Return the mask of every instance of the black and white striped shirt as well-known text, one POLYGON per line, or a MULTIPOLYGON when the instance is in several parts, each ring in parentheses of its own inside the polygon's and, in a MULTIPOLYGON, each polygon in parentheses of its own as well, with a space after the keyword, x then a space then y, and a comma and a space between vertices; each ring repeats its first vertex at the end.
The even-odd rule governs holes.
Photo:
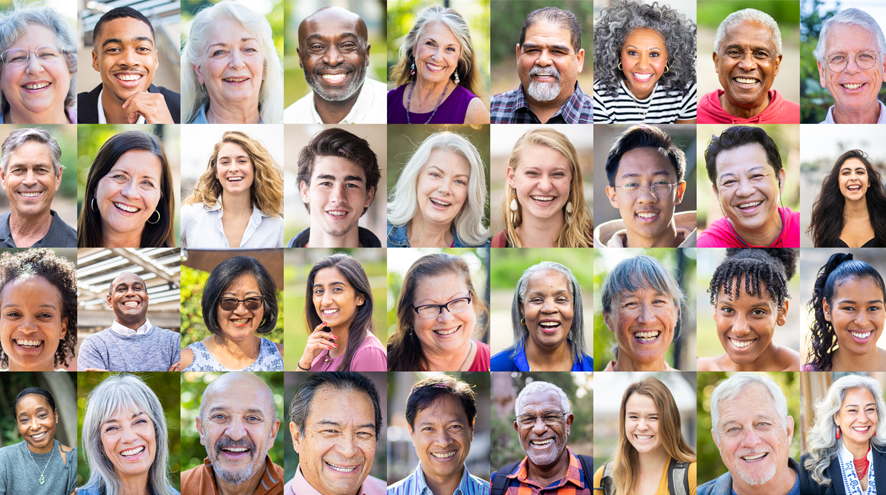
POLYGON ((657 84, 650 96, 642 100, 634 98, 629 92, 622 80, 616 96, 610 96, 604 93, 595 81, 593 88, 594 123, 610 124, 615 123, 644 123, 666 124, 673 123, 677 120, 695 120, 697 116, 697 87, 695 82, 684 91, 666 90, 657 84))

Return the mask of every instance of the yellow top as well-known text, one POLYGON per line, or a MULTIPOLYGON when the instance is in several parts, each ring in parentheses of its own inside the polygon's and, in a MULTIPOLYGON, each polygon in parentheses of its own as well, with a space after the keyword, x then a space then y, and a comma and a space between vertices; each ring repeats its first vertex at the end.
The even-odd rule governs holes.
MULTIPOLYGON (((690 495, 696 495, 697 491, 697 466, 695 462, 691 462, 689 467, 688 474, 688 482, 690 490, 690 495)), ((668 464, 666 463, 660 478, 659 484, 654 495, 669 495, 668 487, 669 483, 667 474, 668 468, 668 464)), ((601 482, 605 466, 602 466, 596 470, 593 482, 594 488, 601 488, 601 482)))

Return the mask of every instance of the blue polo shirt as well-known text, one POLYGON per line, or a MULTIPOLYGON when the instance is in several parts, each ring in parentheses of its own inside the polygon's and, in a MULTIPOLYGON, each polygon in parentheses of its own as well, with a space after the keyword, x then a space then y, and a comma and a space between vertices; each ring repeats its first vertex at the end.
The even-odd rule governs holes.
MULTIPOLYGON (((491 359, 491 371, 522 371, 526 372, 531 371, 526 355, 524 342, 520 341, 516 350, 516 353, 512 360, 511 355, 514 351, 513 349, 507 349, 496 354, 491 359)), ((582 353, 580 361, 576 361, 573 366, 571 371, 593 371, 593 358, 582 353)))

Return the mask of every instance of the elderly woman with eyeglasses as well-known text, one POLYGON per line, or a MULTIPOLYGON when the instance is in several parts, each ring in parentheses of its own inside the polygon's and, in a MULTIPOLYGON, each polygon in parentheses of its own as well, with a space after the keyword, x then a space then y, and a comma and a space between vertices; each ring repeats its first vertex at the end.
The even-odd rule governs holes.
POLYGON ((77 124, 75 104, 77 55, 74 29, 52 8, 44 6, 15 7, 0 17, 0 57, 2 64, 0 71, 0 124, 77 124))

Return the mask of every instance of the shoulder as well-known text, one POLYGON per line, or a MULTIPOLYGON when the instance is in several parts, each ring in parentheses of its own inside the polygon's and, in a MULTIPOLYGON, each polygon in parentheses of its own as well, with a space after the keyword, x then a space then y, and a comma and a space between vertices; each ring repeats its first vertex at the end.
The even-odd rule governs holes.
POLYGON ((594 472, 593 484, 595 488, 600 486, 604 471, 605 467, 606 466, 602 465, 594 472))
POLYGON ((701 358, 697 358, 697 371, 722 371, 717 363, 718 357, 712 357, 708 358, 704 357, 699 357, 701 358))
POLYGON ((387 95, 389 106, 392 101, 396 101, 396 98, 401 97, 405 89, 408 84, 404 84, 388 91, 387 95))
POLYGON ((284 345, 281 343, 274 343, 274 345, 276 348, 279 354, 282 356, 284 352, 284 345))
POLYGON ((779 371, 797 371, 800 367, 800 362, 801 358, 799 353, 793 349, 782 345, 779 349, 778 358, 778 363, 779 371))
POLYGON ((513 360, 510 356, 512 349, 507 349, 498 353, 497 353, 491 357, 490 362, 491 371, 516 371, 517 369, 513 360))
POLYGON ((360 244, 364 247, 382 247, 379 239, 371 230, 358 226, 358 235, 360 244))
MULTIPOLYGON (((183 370, 192 364, 194 359, 194 352, 191 346, 189 346, 186 348, 181 350, 181 369, 183 370)), ((184 473, 181 474, 184 475, 184 473)))
POLYGON ((508 247, 507 242, 507 236, 505 231, 501 231, 493 236, 491 243, 491 247, 501 248, 508 247))
POLYGON ((472 124, 486 124, 490 123, 490 114, 485 105, 479 97, 473 96, 468 106, 465 119, 465 123, 472 124))

